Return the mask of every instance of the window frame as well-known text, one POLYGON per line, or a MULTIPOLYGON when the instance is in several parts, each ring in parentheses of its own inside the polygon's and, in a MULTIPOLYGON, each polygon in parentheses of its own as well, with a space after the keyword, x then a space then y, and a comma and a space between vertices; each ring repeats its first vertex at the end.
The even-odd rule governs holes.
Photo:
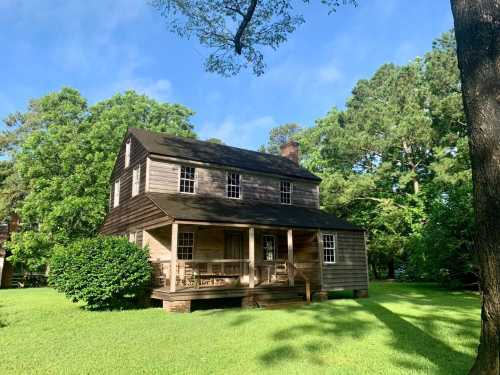
POLYGON ((125 145, 125 153, 124 168, 126 169, 130 166, 131 148, 131 138, 128 138, 125 145))
POLYGON ((226 198, 231 199, 241 200, 243 195, 242 192, 242 175, 240 172, 226 171, 225 192, 225 194, 226 198), (229 196, 230 192, 230 187, 235 187, 233 186, 238 187, 238 197, 233 197, 229 196), (232 184, 229 183, 229 176, 231 175, 238 175, 238 185, 232 184))
POLYGON ((272 234, 263 234, 262 237, 262 248, 263 260, 266 261, 270 262, 278 260, 277 259, 277 240, 276 235, 272 234), (266 237, 269 237, 273 239, 273 255, 272 259, 268 259, 267 255, 268 255, 265 244, 266 244, 266 237))
POLYGON ((187 165, 180 165, 178 176, 178 192, 184 194, 196 194, 197 190, 197 168, 193 166, 187 165), (183 181, 192 181, 193 183, 193 190, 192 192, 186 191, 182 191, 181 187, 183 181), (189 168, 193 169, 193 178, 189 179, 185 177, 183 179, 182 174, 182 172, 183 168, 189 168))
POLYGON ((138 195, 140 191, 141 169, 141 165, 139 164, 133 168, 132 173, 132 191, 131 196, 134 197, 138 195))
POLYGON ((119 206, 120 205, 120 201, 121 183, 120 178, 116 179, 113 186, 113 208, 115 208, 119 206))
POLYGON ((323 256, 323 263, 326 264, 336 264, 337 258, 337 248, 338 246, 337 235, 336 233, 328 232, 323 232, 321 233, 321 237, 323 256), (333 243, 333 247, 330 246, 328 247, 325 246, 326 241, 325 240, 325 236, 330 236, 332 237, 332 241, 328 241, 333 243), (327 250, 332 252, 331 254, 327 254, 327 250))
POLYGON ((193 231, 179 231, 178 235, 177 244, 177 259, 180 260, 193 260, 194 258, 195 242, 195 232, 193 231), (192 239, 191 238, 192 244, 190 245, 181 245, 181 240, 183 240, 183 235, 191 235, 192 239), (182 255, 189 254, 190 253, 181 251, 182 249, 186 249, 187 248, 191 248, 191 251, 190 258, 187 258, 182 255))
POLYGON ((280 188, 279 186, 280 192, 280 204, 287 205, 292 205, 293 203, 292 199, 293 189, 293 182, 289 180, 283 179, 281 179, 280 182, 280 188), (284 194, 288 194, 289 196, 289 202, 283 202, 283 198, 284 194), (288 183, 289 187, 289 191, 287 192, 283 190, 284 183, 288 183))

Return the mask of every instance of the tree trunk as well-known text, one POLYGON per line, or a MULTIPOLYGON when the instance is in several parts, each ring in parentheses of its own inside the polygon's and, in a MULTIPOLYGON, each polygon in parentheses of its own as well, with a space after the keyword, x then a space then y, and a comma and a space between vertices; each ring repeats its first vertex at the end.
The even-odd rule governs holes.
POLYGON ((388 262, 387 266, 388 270, 388 279, 395 279, 395 262, 393 257, 391 257, 388 262))
POLYGON ((461 76, 464 107, 469 129, 469 138, 474 190, 474 207, 476 220, 475 245, 480 265, 480 280, 482 311, 481 336, 476 360, 470 374, 500 375, 500 369, 500 0, 451 0, 457 43, 458 60, 461 76))

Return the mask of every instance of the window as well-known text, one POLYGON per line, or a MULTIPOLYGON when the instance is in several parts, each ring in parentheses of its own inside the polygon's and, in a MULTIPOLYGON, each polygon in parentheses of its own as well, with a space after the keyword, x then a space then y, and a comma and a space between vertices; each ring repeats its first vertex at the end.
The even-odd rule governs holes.
POLYGON ((134 231, 129 233, 129 242, 136 244, 137 244, 138 236, 138 232, 136 231, 134 231))
POLYGON ((263 251, 265 259, 266 260, 271 261, 276 259, 276 240, 275 236, 271 235, 264 235, 263 238, 263 251))
POLYGON ((120 191, 120 180, 116 180, 114 184, 113 204, 113 207, 117 207, 119 205, 120 191))
POLYGON ((194 232, 180 232, 178 239, 178 259, 185 260, 189 260, 193 258, 194 238, 194 232))
POLYGON ((140 164, 133 169, 132 188, 132 196, 135 196, 139 194, 140 184, 140 164))
POLYGON ((227 182, 226 189, 227 197, 230 198, 239 199, 241 196, 241 178, 240 174, 236 173, 228 172, 227 175, 227 182))
POLYGON ((125 168, 128 168, 130 164, 130 159, 131 145, 131 141, 132 140, 128 139, 125 146, 125 168))
POLYGON ((280 201, 282 204, 286 204, 290 205, 292 202, 291 196, 292 194, 292 183, 289 181, 285 180, 281 180, 280 183, 280 201))
POLYGON ((323 241, 324 261, 326 263, 335 263, 336 240, 336 238, 334 234, 323 234, 322 239, 323 237, 323 241))
POLYGON ((179 191, 182 193, 189 193, 194 194, 195 192, 195 167, 181 166, 179 191))

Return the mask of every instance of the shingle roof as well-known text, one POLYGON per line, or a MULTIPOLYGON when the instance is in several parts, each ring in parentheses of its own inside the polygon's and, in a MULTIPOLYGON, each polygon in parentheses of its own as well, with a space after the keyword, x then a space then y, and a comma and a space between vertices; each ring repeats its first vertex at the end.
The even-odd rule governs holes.
POLYGON ((304 168, 300 167, 290 160, 280 156, 263 153, 189 138, 178 137, 164 133, 153 132, 142 129, 130 128, 129 132, 135 136, 146 149, 149 153, 167 156, 233 167, 246 170, 268 173, 311 180, 320 181, 321 179, 304 168))
POLYGON ((158 193, 147 193, 148 198, 152 200, 155 204, 169 216, 176 220, 197 221, 262 225, 298 228, 347 230, 364 230, 337 217, 319 209, 296 206, 243 201, 224 198, 211 198, 207 197, 158 193))

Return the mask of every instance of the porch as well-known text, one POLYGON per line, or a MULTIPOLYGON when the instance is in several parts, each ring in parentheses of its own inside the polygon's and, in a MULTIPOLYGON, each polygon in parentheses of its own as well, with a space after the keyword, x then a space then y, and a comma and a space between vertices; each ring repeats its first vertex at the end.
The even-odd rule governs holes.
POLYGON ((194 222, 174 222, 169 224, 147 229, 143 233, 143 245, 149 245, 151 262, 154 269, 154 286, 152 298, 163 300, 166 308, 172 310, 182 300, 185 306, 190 300, 216 298, 243 298, 243 305, 254 305, 257 301, 288 298, 304 299, 310 302, 312 290, 319 289, 321 268, 320 263, 320 250, 318 244, 318 231, 314 230, 243 225, 194 222))

